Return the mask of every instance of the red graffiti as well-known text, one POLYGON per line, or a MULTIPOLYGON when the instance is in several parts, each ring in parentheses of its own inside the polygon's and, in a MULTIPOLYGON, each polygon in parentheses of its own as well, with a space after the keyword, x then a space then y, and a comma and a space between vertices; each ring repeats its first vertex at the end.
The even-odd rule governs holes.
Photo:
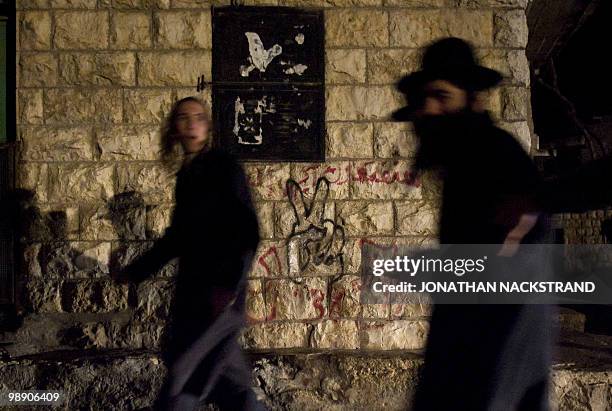
POLYGON ((379 183, 388 184, 399 183, 411 186, 418 187, 420 186, 420 182, 417 177, 416 174, 409 170, 405 170, 402 174, 397 170, 393 171, 385 170, 381 172, 378 171, 368 174, 367 166, 374 162, 367 162, 362 166, 357 168, 356 175, 352 175, 352 180, 361 183, 379 183))
POLYGON ((271 246, 267 251, 258 258, 258 262, 265 270, 267 275, 271 275, 273 272, 270 266, 266 260, 270 257, 273 258, 272 262, 275 263, 280 271, 281 265, 281 259, 279 258, 277 250, 275 246, 271 246))
MULTIPOLYGON (((340 168, 331 166, 327 166, 323 171, 323 172, 320 176, 316 176, 310 175, 311 171, 316 173, 321 166, 315 165, 313 166, 308 166, 303 168, 302 171, 305 175, 301 180, 296 181, 300 186, 304 186, 308 182, 309 178, 316 182, 318 177, 325 177, 330 184, 340 185, 345 184, 349 182, 349 178, 342 179, 342 173, 339 172, 340 168), (329 175, 337 176, 335 180, 329 179, 329 175)), ((302 190, 304 194, 310 194, 311 187, 306 186, 302 190)), ((346 174, 349 175, 350 173, 348 164, 345 168, 346 174)))
POLYGON ((346 294, 346 290, 334 290, 332 292, 330 304, 330 317, 340 317, 341 307, 346 294))
POLYGON ((318 315, 318 319, 323 317, 325 313, 325 309, 322 304, 322 303, 324 299, 324 295, 322 291, 318 289, 310 289, 310 294, 313 300, 313 305, 317 311, 318 315))

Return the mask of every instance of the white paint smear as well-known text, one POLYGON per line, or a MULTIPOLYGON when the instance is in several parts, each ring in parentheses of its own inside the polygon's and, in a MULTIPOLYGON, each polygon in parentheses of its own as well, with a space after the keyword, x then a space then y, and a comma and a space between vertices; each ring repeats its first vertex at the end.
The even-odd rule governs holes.
POLYGON ((303 33, 300 33, 295 36, 295 40, 297 44, 302 45, 304 43, 305 37, 303 33))
POLYGON ((301 64, 297 64, 285 70, 284 71, 285 74, 293 74, 302 75, 308 67, 305 65, 301 64))
POLYGON ((265 48, 258 34, 254 32, 245 32, 249 46, 249 55, 248 60, 251 64, 248 66, 240 66, 240 75, 246 78, 255 67, 261 72, 265 72, 267 67, 273 59, 282 53, 282 47, 277 44, 273 45, 270 49, 265 49, 265 48))
POLYGON ((298 118, 297 121, 298 125, 303 127, 307 129, 312 125, 312 121, 310 120, 303 120, 298 118))

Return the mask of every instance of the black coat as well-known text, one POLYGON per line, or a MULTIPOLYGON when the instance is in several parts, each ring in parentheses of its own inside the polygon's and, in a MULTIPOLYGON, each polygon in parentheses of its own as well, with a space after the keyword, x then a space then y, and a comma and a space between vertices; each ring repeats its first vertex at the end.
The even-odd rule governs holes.
MULTIPOLYGON (((521 402, 525 409, 539 410, 545 408, 551 346, 551 307, 539 305, 435 305, 431 320, 422 379, 419 384, 414 403, 414 410, 447 409, 473 411, 495 409, 514 409, 521 402)), ((440 243, 445 244, 501 244, 510 230, 516 225, 522 214, 541 210, 539 191, 541 184, 537 169, 519 143, 508 133, 494 126, 487 114, 472 114, 457 123, 451 135, 444 136, 445 147, 422 145, 416 161, 417 168, 430 166, 430 154, 435 153, 440 162, 444 183, 440 224, 440 243)), ((545 235, 546 219, 541 219, 522 242, 535 242, 545 235)))
POLYGON ((214 315, 220 307, 214 307, 213 290, 221 289, 235 292, 238 300, 235 305, 242 308, 244 304, 245 273, 259 242, 258 224, 243 167, 228 154, 215 149, 197 155, 188 165, 184 165, 177 174, 174 210, 171 223, 163 237, 156 241, 153 247, 126 268, 129 278, 138 283, 153 274, 171 259, 179 256, 179 270, 176 280, 176 289, 171 310, 171 352, 179 353, 214 321, 214 315))

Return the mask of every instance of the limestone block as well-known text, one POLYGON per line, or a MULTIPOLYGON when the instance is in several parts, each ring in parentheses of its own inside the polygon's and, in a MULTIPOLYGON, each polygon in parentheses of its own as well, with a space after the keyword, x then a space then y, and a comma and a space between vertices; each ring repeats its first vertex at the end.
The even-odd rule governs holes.
POLYGON ((106 203, 89 203, 81 206, 81 239, 91 241, 99 240, 110 241, 118 239, 118 237, 110 217, 110 212, 106 203))
POLYGON ((287 258, 287 249, 285 240, 277 241, 264 240, 261 241, 255 254, 253 265, 249 273, 249 277, 253 278, 266 277, 285 277, 288 275, 287 258))
POLYGON ((264 297, 261 282, 261 280, 248 280, 247 283, 246 308, 247 321, 250 323, 260 322, 265 320, 266 314, 264 297))
POLYGON ((326 47, 386 47, 389 43, 388 16, 386 12, 375 10, 339 9, 327 11, 325 15, 326 41, 326 47))
POLYGON ((502 122, 498 125, 507 131, 514 136, 516 140, 520 143, 524 150, 528 153, 530 153, 531 147, 531 132, 528 123, 525 121, 521 121, 517 122, 502 122))
POLYGON ((54 165, 49 170, 49 200, 55 202, 74 202, 104 200, 110 199, 114 194, 114 184, 113 179, 114 169, 114 165, 110 164, 82 164, 67 163, 54 165))
POLYGON ((127 240, 145 240, 146 212, 142 199, 135 195, 128 198, 131 193, 126 196, 121 194, 116 196, 106 203, 90 203, 82 206, 81 231, 81 238, 85 240, 114 240, 118 239, 127 240))
POLYGON ((211 51, 201 51, 191 50, 187 51, 144 52, 138 53, 138 85, 143 86, 192 86, 195 88, 198 78, 203 75, 206 80, 211 80, 211 51))
POLYGON ((44 100, 46 119, 46 124, 69 124, 86 122, 105 123, 112 123, 114 124, 122 122, 122 91, 119 89, 98 89, 94 90, 76 89, 50 89, 46 91, 44 100))
MULTIPOLYGON (((390 303, 378 303, 376 304, 362 304, 362 318, 367 319, 388 319, 390 314, 390 303)), ((388 297, 386 296, 382 298, 386 301, 388 301, 388 297)))
POLYGON ((410 163, 404 160, 380 160, 378 161, 358 161, 353 163, 352 168, 352 177, 351 198, 356 199, 418 199, 422 198, 422 193, 420 184, 415 175, 412 171, 410 163))
POLYGON ((20 89, 18 92, 18 123, 23 124, 43 124, 43 93, 42 89, 20 89))
POLYGON ((271 348, 275 349, 288 348, 304 348, 308 347, 308 337, 312 329, 311 325, 303 323, 281 322, 274 322, 272 323, 263 323, 257 324, 245 329, 240 339, 242 347, 252 349, 271 348))
POLYGON ((289 164, 284 164, 278 163, 274 164, 268 163, 245 163, 244 167, 247 177, 249 187, 255 200, 281 200, 286 197, 285 182, 289 178, 290 172, 289 164))
POLYGON ((385 122, 374 124, 374 153, 376 157, 383 158, 408 158, 413 157, 416 152, 418 145, 418 139, 415 135, 411 126, 405 123, 393 122, 385 122))
POLYGON ((471 8, 484 8, 488 7, 511 8, 518 8, 525 9, 527 6, 528 0, 453 0, 458 7, 471 8))
POLYGON ((316 324, 310 338, 310 346, 319 349, 359 349, 359 332, 357 322, 352 320, 325 320, 316 324))
POLYGON ((160 164, 122 164, 117 166, 117 186, 119 192, 135 191, 141 194, 146 204, 153 203, 173 202, 174 182, 174 176, 160 164))
MULTIPOLYGON (((245 0, 243 5, 248 6, 278 6, 280 0, 245 0)), ((216 6, 228 6, 232 4, 230 0, 211 0, 211 5, 216 6)), ((292 0, 286 0, 290 2, 294 0, 292 0)))
POLYGON ((430 7, 435 8, 449 6, 448 2, 453 0, 384 0, 384 6, 405 7, 413 8, 426 7, 430 7))
POLYGON ((186 49, 203 48, 210 49, 212 46, 212 38, 211 15, 209 11, 162 11, 154 14, 154 35, 156 48, 171 48, 186 49))
POLYGON ((150 32, 151 22, 150 14, 146 12, 131 12, 116 12, 112 14, 110 37, 110 46, 114 49, 137 49, 150 48, 152 43, 150 32))
POLYGON ((200 0, 170 0, 171 6, 173 8, 201 8, 202 6, 202 1, 200 0))
POLYGON ((266 306, 266 318, 268 321, 275 320, 298 320, 322 318, 327 314, 327 284, 324 278, 309 277, 309 278, 267 280, 265 284, 266 306))
POLYGON ((326 71, 325 78, 327 84, 343 84, 364 83, 366 79, 366 51, 362 49, 328 49, 326 52, 326 71))
POLYGON ((50 0, 50 6, 53 8, 69 8, 90 9, 95 9, 97 4, 97 0, 50 0))
POLYGON ((51 48, 51 16, 49 12, 45 11, 29 11, 20 13, 19 26, 19 34, 20 48, 23 50, 47 50, 51 48))
POLYGON ((125 119, 127 123, 134 123, 155 124, 158 129, 160 124, 164 121, 166 117, 169 113, 173 102, 171 92, 167 90, 149 89, 132 89, 124 91, 124 99, 125 119))
POLYGON ((146 280, 137 287, 137 304, 134 313, 134 321, 139 322, 162 322, 168 320, 171 303, 174 293, 174 281, 164 279, 160 280, 146 280))
POLYGON ((147 206, 146 223, 146 236, 150 239, 155 239, 162 236, 165 232, 166 228, 170 225, 171 221, 172 213, 174 206, 170 204, 160 204, 156 205, 147 206))
POLYGON ((348 275, 342 275, 330 283, 330 298, 329 317, 334 319, 345 318, 357 318, 361 312, 360 296, 361 280, 360 276, 348 275))
POLYGON ((61 304, 61 299, 60 290, 63 283, 59 280, 37 280, 31 279, 25 284, 24 291, 24 295, 22 299, 29 312, 36 313, 56 313, 62 311, 61 304))
POLYGON ((510 11, 498 12, 494 14, 494 23, 495 27, 494 40, 496 47, 521 48, 525 48, 527 46, 528 38, 528 29, 526 15, 524 10, 514 10, 510 11))
POLYGON ((88 127, 63 127, 33 126, 31 127, 22 127, 22 132, 20 138, 22 143, 20 156, 22 160, 31 161, 60 161, 93 160, 93 148, 91 142, 91 129, 88 127))
POLYGON ((16 188, 28 190, 32 191, 35 195, 35 201, 41 202, 43 203, 47 201, 48 197, 47 195, 48 191, 48 165, 43 163, 38 163, 20 162, 16 168, 16 188))
POLYGON ((499 71, 504 75, 506 83, 525 86, 529 86, 530 82, 530 77, 529 64, 524 50, 479 49, 477 53, 483 65, 499 71))
POLYGON ((49 6, 49 0, 16 0, 16 9, 18 10, 25 9, 29 9, 48 8, 49 6))
POLYGON ((438 234, 439 214, 438 209, 423 201, 399 201, 395 203, 396 207, 398 225, 397 225, 398 233, 402 235, 423 235, 434 236, 438 234))
POLYGON ((395 303, 391 305, 391 319, 411 319, 431 316, 432 310, 432 304, 409 304, 395 303))
POLYGON ((40 52, 36 53, 20 53, 18 62, 19 66, 19 85, 26 87, 35 87, 39 86, 52 87, 56 85, 58 77, 58 63, 55 54, 40 52))
POLYGON ((306 199, 311 200, 315 198, 322 201, 325 197, 325 185, 319 185, 319 194, 316 193, 317 181, 321 178, 325 178, 329 183, 329 190, 328 199, 344 199, 348 198, 349 192, 350 162, 346 161, 334 161, 323 163, 297 163, 293 165, 291 172, 291 177, 301 188, 306 199))
POLYGON ((382 350, 403 349, 415 350, 424 348, 428 332, 428 322, 424 321, 396 320, 394 321, 365 321, 362 325, 361 348, 382 350))
POLYGON ((479 47, 489 47, 493 45, 493 19, 490 11, 480 10, 444 9, 440 10, 401 10, 390 13, 390 45, 395 46, 416 48, 425 46, 438 39, 451 36, 462 38, 479 47))
POLYGON ((128 309, 128 286, 105 281, 88 280, 63 282, 61 290, 61 303, 63 312, 91 312, 95 313, 114 312, 128 309))
POLYGON ((259 224, 260 238, 270 239, 274 237, 274 202, 256 202, 255 207, 257 214, 259 224))
POLYGON ((76 206, 56 204, 44 204, 40 206, 40 210, 43 216, 43 220, 48 227, 52 236, 51 240, 77 240, 79 236, 79 208, 76 206))
POLYGON ((45 244, 41 249, 39 259, 44 278, 72 279, 81 278, 97 278, 108 275, 111 250, 111 244, 108 242, 60 242, 56 243, 45 244))
POLYGON ((55 29, 53 33, 53 43, 56 49, 104 49, 108 47, 109 16, 107 11, 57 11, 55 14, 55 29))
POLYGON ((40 265, 39 257, 41 249, 41 243, 32 243, 20 247, 20 251, 18 256, 23 272, 30 282, 34 278, 42 279, 42 269, 40 265))
POLYGON ((326 88, 326 119, 329 121, 341 120, 339 121, 354 120, 382 120, 390 118, 391 113, 404 105, 403 97, 391 86, 375 86, 371 87, 357 86, 331 86, 326 88))
POLYGON ((60 70, 60 77, 62 82, 67 85, 79 86, 90 85, 113 86, 133 86, 135 83, 135 54, 127 52, 97 53, 78 52, 76 53, 62 53, 59 58, 60 70))
POLYGON ((503 89, 501 93, 502 115, 505 121, 516 121, 527 120, 530 115, 529 109, 530 97, 529 89, 521 87, 508 87, 503 89))
POLYGON ((116 127, 109 127, 97 129, 95 133, 96 137, 97 146, 100 153, 100 159, 104 161, 115 160, 121 161, 132 160, 155 160, 159 158, 160 144, 160 138, 159 127, 153 126, 120 126, 116 127))
POLYGON ((370 123, 327 123, 327 140, 326 144, 327 154, 326 158, 371 158, 373 155, 372 141, 373 137, 373 125, 370 123))
POLYGON ((396 84, 402 77, 419 69, 421 57, 419 51, 412 49, 377 49, 368 51, 368 79, 370 84, 396 84))
POLYGON ((389 202, 373 202, 351 201, 337 204, 337 213, 344 223, 344 227, 348 236, 372 235, 386 235, 393 234, 394 228, 393 205, 389 202))

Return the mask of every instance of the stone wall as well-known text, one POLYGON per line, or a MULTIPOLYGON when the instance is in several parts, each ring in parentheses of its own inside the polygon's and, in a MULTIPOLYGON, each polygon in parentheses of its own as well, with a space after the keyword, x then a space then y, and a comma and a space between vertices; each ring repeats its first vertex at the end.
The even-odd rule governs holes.
MULTIPOLYGON (((205 0, 19 0, 18 5, 18 186, 36 194, 28 211, 40 222, 23 243, 24 271, 20 278, 20 303, 27 317, 15 337, 14 354, 62 348, 157 348, 167 313, 174 269, 172 264, 137 288, 116 285, 108 274, 147 248, 164 231, 172 206, 173 179, 158 162, 159 125, 174 100, 197 93, 210 102, 210 92, 196 93, 197 77, 211 78, 211 3, 205 0), (116 212, 128 191, 135 191, 128 213, 116 212)), ((529 69, 524 51, 527 41, 526 0, 245 0, 245 4, 317 7, 325 9, 326 77, 326 163, 245 163, 259 215, 263 240, 249 279, 248 315, 251 323, 241 342, 249 349, 354 350, 410 350, 423 348, 427 332, 429 307, 396 304, 364 305, 359 304, 359 247, 364 241, 383 245, 434 242, 440 184, 431 176, 416 180, 410 170, 416 142, 408 126, 388 122, 389 112, 403 104, 392 85, 401 75, 418 68, 420 48, 440 36, 460 36, 475 44, 484 63, 505 73, 504 85, 490 93, 490 110, 501 125, 516 134, 525 147, 530 147, 529 69), (334 247, 320 260, 303 253, 304 238, 295 232, 312 224, 330 229, 327 238, 334 247), (284 188, 288 179, 296 180, 307 199, 306 208, 293 209, 284 188), (330 186, 321 185, 314 204, 317 178, 326 177, 330 186)), ((212 0, 213 6, 230 3, 212 0)))

